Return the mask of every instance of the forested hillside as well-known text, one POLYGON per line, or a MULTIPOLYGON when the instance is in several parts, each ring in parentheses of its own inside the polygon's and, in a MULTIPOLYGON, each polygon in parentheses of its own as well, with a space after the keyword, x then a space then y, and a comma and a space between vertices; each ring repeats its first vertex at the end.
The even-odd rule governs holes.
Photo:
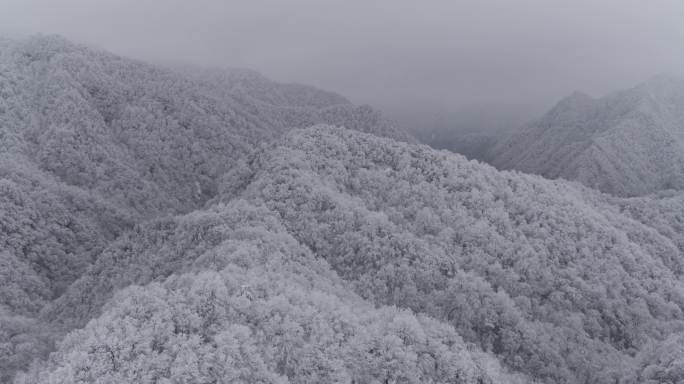
POLYGON ((251 171, 226 180, 227 195, 256 199, 280 214, 288 230, 325 260, 364 297, 375 302, 409 308, 452 324, 464 338, 499 356, 507 365, 548 382, 612 382, 618 375, 629 382, 641 376, 630 367, 649 364, 640 353, 678 335, 684 325, 683 310, 681 226, 684 210, 681 196, 650 200, 623 200, 609 198, 577 185, 513 173, 503 173, 461 157, 344 131, 321 128, 288 135, 288 141, 269 153, 252 161, 251 171))
MULTIPOLYGON (((430 316, 514 370, 549 383, 661 382, 662 378, 677 378, 682 361, 670 353, 681 345, 683 292, 679 278, 682 272, 681 221, 684 210, 681 198, 626 200, 605 197, 581 186, 513 173, 503 173, 458 156, 339 129, 321 127, 290 133, 276 148, 266 149, 224 178, 220 194, 207 209, 175 219, 158 220, 136 228, 106 249, 91 269, 42 313, 67 328, 82 328, 93 316, 99 320, 72 334, 53 357, 49 366, 33 373, 34 381, 50 372, 71 372, 74 360, 85 367, 95 361, 104 365, 96 376, 133 378, 129 359, 150 367, 154 364, 146 353, 126 349, 120 362, 105 360, 96 351, 76 358, 84 350, 98 351, 92 345, 126 345, 122 340, 91 340, 96 328, 118 323, 123 309, 134 305, 128 297, 113 294, 131 285, 145 285, 144 301, 151 295, 161 303, 185 301, 196 273, 237 269, 228 295, 267 298, 275 293, 250 287, 250 272, 263 274, 261 263, 275 263, 278 274, 290 269, 280 264, 295 262, 311 288, 335 282, 347 300, 358 295, 372 303, 410 309, 419 316, 430 316), (669 217, 658 212, 667 205, 669 217)), ((419 352, 409 375, 392 377, 400 382, 424 382, 439 370, 434 355, 426 365, 419 352)), ((464 347, 475 361, 485 360, 492 378, 504 375, 494 362, 472 348, 464 347)), ((138 322, 119 337, 131 338, 151 325, 138 322)), ((364 371, 349 360, 357 351, 341 358, 348 373, 364 371)), ((294 369, 286 376, 296 382, 316 382, 297 375, 294 369)), ((168 326, 194 312, 174 306, 164 311, 187 311, 168 326)), ((192 358, 204 361, 197 351, 209 347, 198 344, 192 358)), ((231 324, 238 320, 226 314, 218 317, 231 324)), ((444 372, 434 382, 452 382, 444 372)), ((222 311, 236 310, 236 304, 223 304, 222 311)), ((317 376, 334 369, 318 366, 317 376)), ((205 332, 196 324, 189 334, 205 332)), ((474 372, 459 364, 457 371, 474 372)), ((167 372, 163 362, 156 374, 167 372)), ((372 381, 352 376, 358 383, 372 381)), ((174 353, 162 361, 178 358, 174 353)))
POLYGON ((276 84, 249 70, 167 70, 81 47, 57 38, 36 38, 24 41, 3 41, 0 53, 0 244, 0 382, 35 383, 534 383, 677 383, 684 379, 684 194, 673 190, 643 197, 625 198, 603 194, 577 183, 496 169, 458 155, 415 144, 368 106, 356 107, 337 95, 304 86, 276 84))
POLYGON ((580 181, 587 186, 620 196, 638 196, 669 189, 684 190, 684 80, 661 75, 633 88, 596 99, 580 93, 576 93, 563 100, 538 121, 517 133, 491 150, 490 157, 494 165, 503 169, 515 169, 526 172, 539 174, 549 178, 561 178, 580 181))
POLYGON ((68 334, 47 364, 19 377, 18 383, 65 382, 215 382, 313 383, 332 382, 478 383, 483 382, 506 383, 524 380, 506 374, 492 358, 465 343, 452 327, 408 310, 384 306, 377 307, 355 295, 326 262, 289 233, 276 213, 264 206, 237 199, 227 204, 220 203, 178 218, 157 220, 141 226, 115 242, 101 256, 95 265, 42 315, 81 329, 68 334))
MULTIPOLYGON (((0 246, 0 304, 4 319, 24 327, 33 322, 37 312, 84 272, 110 242, 142 221, 195 210, 215 196, 219 177, 258 147, 278 138, 290 129, 323 122, 408 140, 408 136, 395 128, 370 107, 353 105, 343 97, 311 87, 276 83, 256 74, 233 71, 171 70, 131 60, 71 43, 59 37, 46 36, 19 40, 0 40, 0 246)), ((3 362, 6 357, 26 364, 21 351, 15 350, 23 341, 13 340, 0 349, 0 364, 7 373, 13 365, 3 362)), ((4 326, 0 331, 0 339, 15 338, 4 326)))

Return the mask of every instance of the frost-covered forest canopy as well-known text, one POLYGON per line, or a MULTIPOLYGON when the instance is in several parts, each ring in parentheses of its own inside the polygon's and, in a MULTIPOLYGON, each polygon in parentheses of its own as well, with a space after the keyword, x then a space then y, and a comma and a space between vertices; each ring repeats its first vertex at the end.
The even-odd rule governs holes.
POLYGON ((30 384, 45 383, 350 383, 358 384, 423 383, 680 384, 684 380, 684 82, 665 76, 598 100, 576 93, 521 131, 486 147, 488 159, 503 170, 422 144, 371 106, 353 104, 342 96, 305 85, 278 83, 248 69, 203 69, 156 66, 76 44, 55 35, 0 40, 0 383, 30 384))

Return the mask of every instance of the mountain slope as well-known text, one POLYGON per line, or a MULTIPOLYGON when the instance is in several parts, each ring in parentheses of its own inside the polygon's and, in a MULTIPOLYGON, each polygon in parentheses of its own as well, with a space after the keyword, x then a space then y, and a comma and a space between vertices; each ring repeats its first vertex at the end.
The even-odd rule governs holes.
POLYGON ((364 297, 375 302, 406 307, 450 323, 466 339, 499 356, 508 366, 550 383, 611 382, 616 378, 633 379, 638 375, 630 368, 644 346, 657 344, 682 330, 684 301, 681 278, 684 267, 679 230, 684 213, 682 199, 668 201, 671 214, 656 225, 646 218, 660 211, 659 201, 640 200, 641 214, 621 212, 632 202, 603 196, 581 186, 496 170, 458 156, 325 127, 290 134, 275 150, 252 159, 250 169, 225 178, 225 195, 261 201, 279 214, 290 233, 324 259, 364 297))
POLYGON ((138 227, 112 244, 98 259, 95 265, 71 287, 43 316, 70 322, 69 328, 83 328, 69 333, 47 362, 18 377, 17 383, 67 383, 99 380, 105 382, 211 382, 215 380, 270 383, 371 382, 499 383, 524 382, 524 378, 509 375, 489 356, 466 344, 451 327, 424 316, 391 307, 377 307, 361 299, 320 259, 288 233, 275 213, 266 208, 236 200, 174 218, 156 220, 138 227))
POLYGON ((562 178, 579 181, 588 186, 609 193, 622 196, 638 196, 666 189, 684 190, 684 109, 684 80, 666 77, 657 77, 639 86, 598 99, 577 93, 565 99, 538 121, 494 148, 491 152, 492 164, 502 169, 515 169, 552 178, 562 178))
MULTIPOLYGON (((29 219, 34 228, 24 230, 17 217, 8 217, 4 224, 27 240, 44 233, 59 231, 62 243, 70 237, 86 237, 98 243, 117 236, 122 230, 141 220, 195 209, 214 196, 218 177, 257 147, 277 138, 289 129, 324 122, 381 134, 396 132, 371 108, 354 106, 341 97, 309 87, 277 84, 255 74, 240 81, 240 88, 252 87, 247 98, 240 91, 198 71, 192 76, 156 67, 72 44, 58 37, 42 37, 19 41, 3 41, 0 52, 0 149, 0 173, 12 195, 41 194, 25 204, 14 198, 4 202, 7 216, 20 209, 24 217, 33 215, 50 224, 38 224, 36 219, 29 219), (67 207, 58 212, 42 209, 38 212, 28 213, 39 200, 50 201, 51 210, 67 207), (272 100, 253 99, 273 93, 272 100), (39 232, 33 236, 24 231, 39 232), (263 95, 255 92, 264 88, 263 95)), ((63 244, 51 246, 53 252, 62 252, 75 258, 73 263, 68 262, 63 266, 77 275, 90 257, 78 260, 76 245, 63 244)), ((25 246, 6 238, 4 242, 20 259, 31 258, 25 246)), ((57 292, 63 284, 60 276, 48 276, 57 286, 57 292)), ((49 270, 39 275, 60 275, 48 266, 39 268, 49 270)), ((30 264, 50 264, 49 260, 32 260, 30 264)), ((8 236, 8 228, 0 236, 8 236)))
MULTIPOLYGON (((57 297, 92 264, 109 243, 143 221, 195 210, 216 195, 220 176, 240 164, 242 159, 259 147, 275 140, 291 129, 318 123, 329 123, 379 134, 410 139, 368 106, 355 106, 340 96, 310 87, 276 83, 256 74, 248 76, 217 71, 210 75, 200 70, 174 70, 158 67, 71 43, 54 35, 19 40, 0 40, 0 250, 0 310, 8 328, 33 324, 42 307, 57 297), (216 75, 241 81, 217 81, 216 75)), ((23 352, 14 349, 27 344, 17 335, 42 334, 34 329, 25 333, 2 330, 0 334, 0 365, 14 368, 14 363, 3 364, 5 356, 20 365, 28 363, 23 352)))
MULTIPOLYGON (((251 72, 192 72, 167 70, 73 45, 58 38, 40 38, 19 42, 0 42, 0 295, 0 381, 22 383, 160 382, 367 383, 654 383, 683 380, 681 348, 684 337, 684 194, 673 190, 645 197, 623 198, 602 194, 576 183, 502 171, 456 155, 384 137, 406 138, 369 107, 351 105, 339 96, 303 86, 275 84, 251 72), (353 129, 325 125, 293 130, 319 121, 353 129)), ((577 94, 569 103, 586 115, 594 102, 577 94)), ((587 130, 599 135, 603 124, 587 130)))
MULTIPOLYGON (((187 210, 196 207, 213 194, 215 177, 230 167, 231 162, 264 142, 277 137, 288 129, 319 123, 361 126, 366 115, 354 113, 355 107, 341 97, 309 87, 277 84, 256 75, 240 83, 258 82, 257 89, 269 85, 263 93, 247 92, 247 97, 227 80, 223 83, 211 76, 200 73, 190 76, 75 45, 56 37, 44 37, 15 43, 3 52, 5 92, 14 103, 3 109, 13 112, 4 114, 7 133, 23 144, 23 153, 68 184, 84 187, 145 215, 149 211, 187 210), (343 117, 326 119, 327 108, 349 109, 349 122, 343 117), (292 114, 290 124, 284 124, 281 114, 292 114), (123 184, 133 183, 133 179, 139 179, 141 184, 133 188, 123 184), (277 100, 265 99, 278 90, 277 100), (132 195, 132 189, 140 191, 141 196, 132 195)), ((380 119, 368 121, 364 128, 369 132, 380 119)))
MULTIPOLYGON (((412 382, 477 382, 479 375, 495 382, 527 381, 524 376, 512 377, 487 355, 494 355, 510 369, 548 383, 582 383, 645 382, 675 375, 678 359, 663 359, 677 344, 683 330, 684 290, 680 279, 684 266, 680 228, 684 213, 684 200, 678 195, 652 198, 622 199, 600 194, 579 185, 505 172, 451 154, 342 129, 325 126, 290 132, 272 148, 265 148, 223 177, 219 195, 204 209, 175 218, 152 220, 121 236, 99 255, 92 267, 68 288, 63 296, 43 309, 41 317, 66 330, 74 329, 47 363, 21 377, 20 383, 34 383, 55 376, 69 382, 88 365, 98 367, 92 377, 138 379, 139 372, 151 372, 152 377, 169 377, 168 363, 180 366, 178 372, 191 377, 212 377, 207 367, 236 370, 254 360, 266 382, 278 382, 278 377, 300 382, 356 377, 357 382, 371 382, 350 372, 381 380, 412 382), (334 294, 308 304, 325 324, 342 315, 325 312, 339 307, 355 313, 346 327, 363 346, 369 344, 355 319, 370 316, 380 328, 390 327, 372 310, 361 316, 358 311, 368 304, 398 306, 438 320, 411 326, 438 338, 416 345, 412 335, 392 348, 412 348, 408 359, 393 368, 378 368, 375 348, 357 349, 353 341, 321 356, 298 348, 319 348, 320 334, 304 331, 305 341, 281 339, 277 330, 267 330, 272 297, 287 297, 304 289, 310 297, 334 294), (452 327, 467 342, 475 343, 486 355, 459 342, 451 345, 469 356, 452 371, 442 371, 441 354, 420 355, 419 349, 444 342, 440 335, 423 327, 452 327), (233 369, 217 363, 186 368, 224 353, 213 348, 220 335, 235 337, 252 352, 233 361, 233 369), (188 317, 218 289, 227 300, 212 306, 227 314, 216 317, 199 316, 195 326, 177 320, 188 317), (140 334, 142 350, 118 349, 113 360, 97 352, 129 344, 140 334), (130 320, 134 323, 105 340, 96 335, 130 320), (303 370, 313 355, 336 361, 303 370), (294 355, 266 354, 268 350, 289 345, 294 355), (250 309, 235 317, 241 301, 250 309), (362 369, 355 356, 372 361, 362 369), (276 332, 264 339, 251 336, 264 332, 276 332), (192 288, 210 281, 212 289, 192 288), (162 331, 185 326, 188 332, 162 331), (192 351, 192 355, 177 355, 182 350, 192 351)), ((292 309, 277 308, 300 327, 311 321, 298 300, 292 309)))

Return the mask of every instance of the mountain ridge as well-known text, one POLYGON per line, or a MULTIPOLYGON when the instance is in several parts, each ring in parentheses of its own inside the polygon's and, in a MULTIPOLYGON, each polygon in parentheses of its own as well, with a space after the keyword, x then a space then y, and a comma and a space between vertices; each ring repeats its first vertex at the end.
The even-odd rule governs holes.
POLYGON ((684 102, 684 79, 671 77, 659 76, 630 89, 613 93, 600 99, 573 94, 559 103, 540 119, 496 146, 490 151, 491 163, 502 169, 515 169, 548 177, 576 180, 601 191, 622 196, 639 196, 665 189, 684 189, 684 157, 681 153, 684 148, 684 115, 680 112, 684 102))
MULTIPOLYGON (((410 139, 370 107, 357 107, 335 94, 310 87, 274 83, 259 75, 254 89, 266 88, 262 96, 278 92, 278 98, 265 101, 241 91, 235 91, 199 70, 192 73, 159 67, 74 43, 58 36, 38 36, 19 40, 3 39, 0 43, 0 195, 0 265, 6 266, 0 286, 0 306, 4 315, 0 322, 11 329, 23 324, 30 325, 28 333, 0 331, 3 350, 0 354, 1 382, 15 369, 30 363, 30 349, 22 351, 21 335, 32 334, 43 335, 47 325, 35 317, 42 307, 63 293, 95 260, 98 254, 114 240, 144 221, 196 210, 216 194, 217 179, 249 153, 284 134, 289 129, 325 122, 410 139)), ((35 344, 39 350, 50 343, 35 344)))
MULTIPOLYGON (((0 210, 0 354, 0 380, 20 384, 92 382, 234 382, 461 383, 655 383, 681 380, 684 344, 684 194, 671 189, 647 196, 624 198, 598 192, 580 183, 508 171, 416 144, 369 106, 354 106, 333 93, 273 83, 253 73, 180 73, 74 45, 57 38, 41 38, 0 44, 0 210)), ((571 128, 594 114, 595 102, 611 106, 601 119, 632 113, 637 104, 627 93, 605 102, 574 94, 548 121, 566 120, 571 128)), ((661 98, 677 100, 677 92, 652 85, 661 98)))

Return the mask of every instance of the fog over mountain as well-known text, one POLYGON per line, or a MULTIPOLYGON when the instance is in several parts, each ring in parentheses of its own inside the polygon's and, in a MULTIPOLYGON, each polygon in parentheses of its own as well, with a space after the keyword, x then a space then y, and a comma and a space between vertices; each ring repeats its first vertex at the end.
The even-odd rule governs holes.
POLYGON ((564 99, 539 120, 491 149, 492 163, 498 167, 539 174, 551 178, 562 178, 580 181, 586 185, 608 193, 624 196, 637 196, 668 189, 684 190, 684 79, 664 76, 659 76, 630 89, 614 93, 599 99, 577 92, 564 99))
POLYGON ((182 63, 212 67, 241 67, 254 69, 277 81, 310 84, 343 94, 358 104, 369 103, 408 129, 433 126, 434 116, 445 109, 450 115, 448 124, 457 130, 490 127, 491 116, 514 106, 529 120, 537 117, 576 89, 597 97, 636 84, 658 73, 684 74, 684 26, 681 22, 684 6, 680 0, 604 0, 600 1, 494 0, 434 0, 422 5, 410 0, 335 1, 297 0, 226 1, 218 0, 183 1, 125 0, 1 0, 0 33, 19 35, 53 33, 117 53, 158 63, 182 63), (482 119, 462 118, 456 111, 475 116, 484 115, 482 119))
POLYGON ((113 2, 5 0, 0 11, 0 79, 0 383, 25 384, 214 384, 251 383, 440 384, 684 384, 684 81, 681 76, 652 74, 684 67, 678 47, 684 39, 676 2, 477 2, 312 2, 129 1, 113 2))

